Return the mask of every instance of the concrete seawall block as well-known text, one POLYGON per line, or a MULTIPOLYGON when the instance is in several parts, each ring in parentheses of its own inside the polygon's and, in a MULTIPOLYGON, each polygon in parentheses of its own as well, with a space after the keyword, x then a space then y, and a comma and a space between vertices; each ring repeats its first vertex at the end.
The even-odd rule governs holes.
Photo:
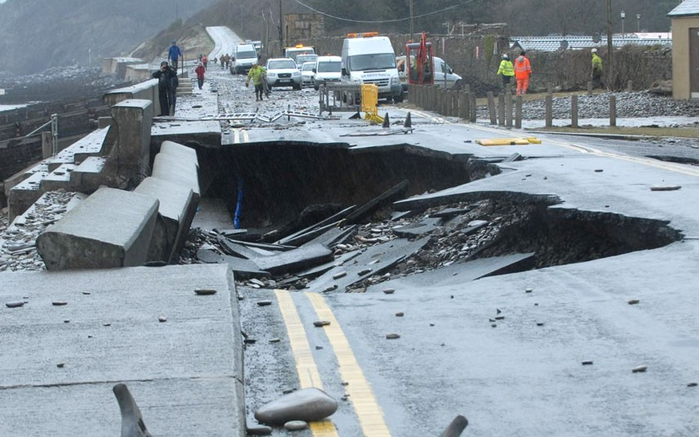
POLYGON ((153 106, 151 101, 134 99, 120 102, 111 108, 111 113, 117 128, 116 132, 118 139, 115 150, 111 150, 110 161, 115 160, 119 176, 130 178, 138 174, 143 174, 149 162, 150 155, 150 137, 153 112, 153 106))
POLYGON ((146 261, 157 216, 159 201, 149 196, 103 187, 67 214, 57 223, 49 228, 37 238, 37 249, 45 263, 48 270, 111 268, 143 265, 146 261))
POLYGON ((164 141, 160 148, 160 153, 163 153, 167 155, 178 156, 184 159, 194 162, 197 168, 199 168, 199 164, 196 151, 193 149, 184 145, 175 142, 169 141, 164 141))
POLYGON ((153 197, 159 201, 159 218, 156 223, 148 257, 149 261, 161 261, 170 262, 175 261, 187 237, 191 222, 187 222, 187 217, 192 209, 196 210, 197 204, 193 191, 185 186, 154 177, 148 177, 133 192, 153 197))
POLYGON ((169 154, 159 153, 155 158, 153 166, 152 176, 187 186, 198 196, 200 195, 197 166, 194 162, 190 161, 187 157, 181 156, 176 156, 169 154))

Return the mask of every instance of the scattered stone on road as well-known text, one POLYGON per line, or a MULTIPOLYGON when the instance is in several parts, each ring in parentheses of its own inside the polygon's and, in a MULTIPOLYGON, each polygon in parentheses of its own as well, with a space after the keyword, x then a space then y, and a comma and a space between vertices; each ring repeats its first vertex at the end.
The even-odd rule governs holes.
POLYGON ((316 327, 320 327, 327 326, 331 324, 331 323, 332 322, 323 320, 321 321, 317 321, 313 322, 313 325, 316 327))
POLYGON ((246 427, 247 435, 271 435, 273 431, 271 427, 266 426, 262 425, 253 425, 251 426, 249 425, 246 427))
POLYGON ((284 424, 284 428, 290 431, 302 430, 307 428, 308 427, 308 423, 304 421, 296 420, 292 421, 289 421, 284 424))
POLYGON ((400 335, 395 333, 391 333, 386 335, 386 339, 399 339, 400 337, 400 335))
POLYGON ((638 366, 633 369, 632 368, 632 373, 642 373, 646 372, 647 368, 647 366, 645 365, 640 365, 642 366, 638 366))
POLYGON ((195 293, 198 295, 213 295, 217 293, 217 290, 211 289, 195 289, 195 293))
POLYGON ((22 301, 18 301, 16 302, 7 302, 5 305, 9 308, 16 308, 21 307, 26 303, 22 301))
POLYGON ((257 304, 259 306, 268 306, 272 304, 272 301, 270 300, 265 300, 261 301, 258 301, 257 304))
POLYGON ((271 425, 283 425, 288 422, 299 420, 309 422, 321 420, 335 413, 338 407, 338 402, 332 397, 320 389, 314 388, 307 388, 286 395, 259 408, 255 413, 255 417, 259 422, 271 425))

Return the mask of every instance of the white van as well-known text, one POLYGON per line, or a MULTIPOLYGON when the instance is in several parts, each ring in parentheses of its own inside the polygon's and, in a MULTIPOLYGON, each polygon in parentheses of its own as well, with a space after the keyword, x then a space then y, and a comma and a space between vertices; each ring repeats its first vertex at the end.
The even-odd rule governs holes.
POLYGON ((403 93, 396 65, 395 53, 388 36, 379 36, 374 32, 361 34, 349 34, 343 43, 342 54, 342 76, 353 82, 363 84, 376 84, 379 89, 379 97, 398 102, 403 101, 403 93))
POLYGON ((342 69, 341 66, 342 58, 339 56, 322 56, 317 58, 313 71, 314 73, 312 81, 315 90, 319 89, 320 85, 331 83, 337 83, 341 82, 342 69))
POLYGON ((257 52, 252 44, 246 44, 242 45, 239 45, 235 48, 230 69, 231 74, 236 74, 247 73, 258 60, 257 52))
MULTIPOLYGON (((434 85, 437 85, 443 88, 450 89, 460 86, 463 78, 459 75, 453 72, 452 68, 441 58, 435 56, 433 57, 434 69, 434 85)), ((405 66, 405 61, 406 55, 397 56, 396 60, 399 67, 399 74, 403 90, 407 92, 408 86, 407 69, 405 66)), ((415 59, 412 55, 410 59, 415 59)))

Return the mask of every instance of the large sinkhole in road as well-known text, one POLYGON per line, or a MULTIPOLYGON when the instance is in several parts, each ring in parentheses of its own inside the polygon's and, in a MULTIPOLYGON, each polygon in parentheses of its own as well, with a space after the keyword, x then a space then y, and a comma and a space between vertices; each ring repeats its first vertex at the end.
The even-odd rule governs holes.
MULTIPOLYGON (((320 221, 348 206, 364 204, 407 180, 407 187, 400 193, 403 198, 465 184, 486 175, 497 177, 499 168, 489 163, 412 146, 398 146, 351 149, 345 144, 315 144, 287 142, 279 143, 238 145, 219 149, 203 148, 198 150, 203 197, 219 198, 224 201, 232 216, 242 187, 241 227, 266 232, 283 229, 287 235, 320 221)), ((580 262, 660 247, 682 239, 682 234, 663 221, 630 217, 611 213, 584 211, 554 206, 562 202, 554 196, 536 196, 506 192, 463 193, 446 199, 412 202, 410 211, 397 221, 391 221, 395 198, 361 219, 355 241, 376 245, 377 227, 394 239, 392 228, 397 225, 415 226, 428 220, 432 227, 428 229, 429 243, 395 268, 394 273, 405 274, 441 267, 467 260, 513 254, 534 253, 527 261, 512 267, 511 271, 580 262)))

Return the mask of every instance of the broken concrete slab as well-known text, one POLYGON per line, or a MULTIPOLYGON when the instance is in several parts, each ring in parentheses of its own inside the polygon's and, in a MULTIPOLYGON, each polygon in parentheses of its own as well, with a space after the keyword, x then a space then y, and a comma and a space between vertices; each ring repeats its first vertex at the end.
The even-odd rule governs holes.
POLYGON ((339 256, 332 261, 312 268, 299 273, 296 275, 299 277, 308 279, 312 279, 328 271, 333 268, 341 266, 353 259, 363 252, 359 250, 347 252, 339 256))
POLYGON ((224 436, 245 437, 245 411, 242 339, 238 334, 240 323, 235 286, 231 272, 225 265, 180 265, 155 268, 138 267, 118 269, 59 272, 3 272, 0 302, 26 297, 27 304, 17 310, 5 310, 0 319, 3 346, 12 353, 3 353, 0 380, 2 405, 13 407, 0 409, 0 436, 30 437, 47 436, 62 437, 75 436, 79 427, 92 437, 120 436, 121 418, 112 390, 116 382, 126 383, 142 411, 149 431, 155 435, 199 437, 224 436), (201 297, 192 291, 201 288, 218 290, 215 295, 201 297), (68 302, 67 306, 51 306, 54 301, 68 302), (167 315, 167 323, 158 323, 159 315, 167 315))
POLYGON ((268 271, 275 275, 297 272, 306 268, 327 262, 333 260, 333 251, 320 244, 308 244, 295 249, 272 256, 266 257, 259 257, 252 260, 263 270, 268 271))
POLYGON ((404 238, 414 238, 431 232, 438 228, 443 223, 443 219, 439 217, 429 217, 420 221, 404 226, 393 228, 393 232, 398 236, 404 238))
POLYGON ((191 189, 199 198, 201 194, 198 177, 198 170, 196 164, 183 157, 159 153, 155 158, 153 165, 153 169, 152 176, 184 185, 191 189))
POLYGON ((325 227, 331 224, 336 223, 345 218, 356 209, 356 204, 344 209, 321 221, 292 234, 284 238, 277 241, 277 243, 282 244, 294 244, 288 242, 293 240, 297 237, 308 233, 318 228, 325 227))
POLYGON ((162 220, 157 221, 148 259, 150 261, 160 260, 169 263, 174 261, 184 245, 191 223, 186 220, 191 218, 190 210, 196 209, 194 194, 191 189, 183 185, 153 177, 148 177, 137 186, 134 192, 150 196, 160 201, 158 212, 162 220))
POLYGON ((142 265, 146 263, 149 248, 158 211, 159 200, 142 194, 103 187, 66 214, 60 221, 50 227, 37 238, 37 249, 49 270, 110 268, 142 265))
POLYGON ((169 155, 177 156, 194 163, 198 169, 199 168, 199 164, 197 155, 196 150, 181 144, 170 141, 165 141, 161 144, 159 153, 163 153, 169 155))
POLYGON ((243 244, 238 244, 233 242, 219 234, 217 237, 217 241, 221 247, 222 250, 228 255, 235 256, 247 259, 251 259, 263 256, 269 256, 274 255, 274 252, 250 248, 243 244))
POLYGON ((220 254, 210 249, 202 249, 197 250, 197 259, 205 263, 209 263, 228 264, 232 271, 234 272, 236 279, 264 278, 271 277, 270 272, 264 271, 253 261, 241 258, 220 254))
POLYGON ((427 244, 430 238, 426 237, 412 242, 405 239, 398 239, 385 243, 375 245, 370 247, 351 261, 341 266, 334 267, 306 286, 312 291, 319 292, 330 289, 335 289, 343 291, 348 287, 373 275, 382 273, 413 254, 427 244))

